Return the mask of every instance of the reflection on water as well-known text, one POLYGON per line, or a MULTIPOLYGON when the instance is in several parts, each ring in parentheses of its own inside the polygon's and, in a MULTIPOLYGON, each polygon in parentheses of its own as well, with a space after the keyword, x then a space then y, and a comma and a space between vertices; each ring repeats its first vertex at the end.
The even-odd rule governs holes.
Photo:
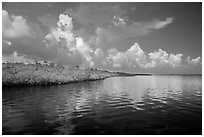
POLYGON ((202 76, 138 76, 136 77, 120 77, 110 78, 103 81, 87 82, 77 83, 57 86, 9 87, 3 87, 3 92, 2 96, 3 104, 2 114, 3 126, 3 134, 201 134, 202 128, 202 76))

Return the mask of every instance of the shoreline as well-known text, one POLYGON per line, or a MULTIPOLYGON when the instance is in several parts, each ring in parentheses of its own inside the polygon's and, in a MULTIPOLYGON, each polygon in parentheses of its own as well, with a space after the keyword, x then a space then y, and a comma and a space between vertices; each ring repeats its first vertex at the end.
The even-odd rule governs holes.
POLYGON ((50 64, 39 64, 41 63, 33 64, 13 63, 2 63, 2 86, 21 86, 28 85, 32 86, 37 85, 35 86, 48 85, 57 85, 73 83, 88 81, 104 80, 104 79, 112 77, 128 76, 145 75, 151 75, 149 74, 136 74, 121 72, 111 72, 104 70, 99 70, 95 68, 90 68, 82 69, 77 66, 78 67, 67 67, 60 65, 54 64, 56 65, 50 64))
POLYGON ((74 81, 69 81, 62 83, 52 82, 54 83, 42 83, 44 84, 40 83, 35 83, 31 84, 23 83, 12 83, 10 84, 11 83, 7 84, 2 84, 2 87, 6 87, 19 86, 17 87, 24 86, 51 86, 62 85, 69 84, 78 83, 85 82, 98 81, 103 80, 107 78, 110 78, 111 77, 106 77, 106 78, 98 79, 89 79, 74 81))

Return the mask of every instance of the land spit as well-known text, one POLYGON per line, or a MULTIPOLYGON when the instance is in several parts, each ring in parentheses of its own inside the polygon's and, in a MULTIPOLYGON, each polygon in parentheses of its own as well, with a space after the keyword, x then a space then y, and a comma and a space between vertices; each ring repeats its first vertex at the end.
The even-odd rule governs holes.
MULTIPOLYGON (((62 84, 75 82, 86 81, 101 80, 109 77, 124 76, 130 76, 139 75, 137 74, 126 73, 118 72, 112 72, 104 70, 99 70, 95 68, 89 68, 83 69, 78 66, 74 67, 69 67, 61 65, 54 64, 42 64, 38 63, 34 64, 14 63, 2 63, 2 82, 3 86, 22 85, 45 85, 62 84)), ((141 75, 147 75, 145 74, 138 74, 141 75)))

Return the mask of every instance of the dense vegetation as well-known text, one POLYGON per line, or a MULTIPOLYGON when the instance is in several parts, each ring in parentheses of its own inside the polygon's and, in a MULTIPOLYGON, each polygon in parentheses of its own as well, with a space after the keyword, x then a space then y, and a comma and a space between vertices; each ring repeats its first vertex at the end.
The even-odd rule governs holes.
POLYGON ((97 80, 102 79, 113 76, 117 76, 120 74, 111 72, 94 69, 93 68, 81 69, 78 66, 74 67, 68 67, 60 65, 54 64, 44 64, 38 63, 34 64, 14 63, 8 63, 8 62, 2 64, 2 79, 3 85, 35 85, 56 84, 61 84, 65 83, 82 81, 89 80, 97 80))

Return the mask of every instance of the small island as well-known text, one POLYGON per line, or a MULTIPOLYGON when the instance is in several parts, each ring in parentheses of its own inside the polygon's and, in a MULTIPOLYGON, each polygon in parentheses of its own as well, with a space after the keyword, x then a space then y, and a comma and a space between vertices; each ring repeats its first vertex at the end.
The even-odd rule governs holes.
POLYGON ((20 85, 45 85, 62 84, 74 82, 86 81, 101 80, 109 77, 122 76, 126 76, 145 75, 150 75, 148 74, 136 74, 120 72, 112 72, 104 70, 100 70, 95 68, 83 68, 83 69, 78 66, 73 67, 69 67, 62 65, 57 64, 53 62, 49 63, 44 61, 34 61, 36 62, 31 64, 29 63, 24 63, 14 62, 16 63, 10 62, 3 62, 2 65, 2 82, 3 86, 20 85))

